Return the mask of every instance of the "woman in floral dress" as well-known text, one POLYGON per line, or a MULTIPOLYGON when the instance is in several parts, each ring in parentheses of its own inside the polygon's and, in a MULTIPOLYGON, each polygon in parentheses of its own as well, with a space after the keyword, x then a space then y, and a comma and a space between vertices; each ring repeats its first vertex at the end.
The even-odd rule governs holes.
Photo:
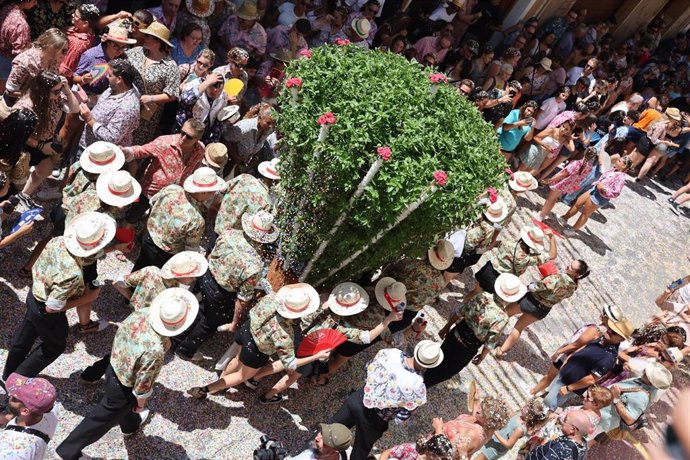
POLYGON ((580 184, 589 174, 593 167, 593 163, 597 158, 597 152, 595 148, 589 147, 585 151, 583 158, 570 163, 561 171, 551 178, 543 181, 545 184, 550 185, 550 191, 540 212, 534 216, 537 220, 541 221, 548 216, 558 200, 564 195, 578 191, 580 188, 580 184))
POLYGON ((147 28, 141 31, 144 36, 143 46, 130 49, 126 53, 128 59, 140 73, 141 77, 134 82, 141 94, 140 100, 142 108, 139 126, 134 133, 133 145, 144 145, 156 137, 163 113, 163 105, 176 100, 179 95, 180 76, 178 66, 169 56, 172 45, 169 40, 170 32, 164 25, 154 22, 147 28))
POLYGON ((428 439, 421 438, 415 443, 404 443, 396 446, 383 452, 378 460, 450 460, 454 458, 454 451, 453 444, 443 432, 443 428, 444 424, 442 419, 438 417, 433 419, 432 425, 434 429, 434 434, 428 439))

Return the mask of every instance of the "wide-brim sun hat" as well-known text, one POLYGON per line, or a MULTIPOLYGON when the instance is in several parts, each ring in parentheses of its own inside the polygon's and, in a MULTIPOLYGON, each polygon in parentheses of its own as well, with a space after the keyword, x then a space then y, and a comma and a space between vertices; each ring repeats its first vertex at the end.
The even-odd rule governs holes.
POLYGON ((264 210, 259 210, 256 214, 245 213, 243 214, 241 220, 243 230, 245 233, 251 240, 264 244, 272 243, 276 241, 279 235, 279 230, 274 224, 274 218, 272 214, 264 210))
POLYGON ((661 390, 665 390, 670 388, 673 380, 672 373, 660 363, 656 362, 650 362, 645 368, 644 373, 647 378, 654 387, 661 390))
POLYGON ((494 284, 495 293, 503 300, 510 303, 520 300, 527 293, 527 288, 517 276, 511 273, 502 273, 496 280, 494 284))
POLYGON ((201 254, 194 251, 183 251, 176 254, 165 263, 161 269, 161 277, 166 279, 193 278, 199 277, 206 273, 208 266, 208 260, 201 254))
POLYGON ((621 310, 618 306, 606 304, 602 309, 602 313, 605 317, 614 321, 619 321, 624 318, 624 316, 621 310))
POLYGON ((538 183, 534 177, 529 172, 523 171, 515 172, 509 180, 509 184, 510 188, 517 192, 521 192, 533 190, 538 188, 538 183))
POLYGON ((538 252, 546 252, 549 248, 549 241, 543 231, 539 227, 528 225, 523 227, 520 231, 520 238, 532 249, 538 252))
POLYGON ((365 18, 356 18, 352 20, 351 25, 352 30, 361 38, 365 39, 369 36, 371 29, 371 24, 369 20, 365 18))
POLYGON ((274 180, 278 180, 281 178, 278 170, 278 166, 280 162, 280 158, 275 158, 269 161, 263 161, 259 164, 257 168, 259 173, 263 176, 269 179, 274 180))
POLYGON ((416 363, 423 368, 434 368, 441 364, 444 358, 444 354, 441 348, 441 344, 430 340, 422 340, 414 348, 413 356, 416 363))
POLYGON ((632 335, 634 331, 632 324, 627 318, 624 318, 616 322, 610 318, 607 322, 608 327, 625 339, 629 339, 632 335))
POLYGON ((550 58, 546 57, 545 57, 540 60, 539 65, 547 71, 551 71, 552 70, 551 65, 552 65, 552 61, 550 58))
POLYGON ((682 119, 681 114, 679 109, 674 107, 670 107, 665 110, 664 115, 668 118, 681 123, 682 119))
POLYGON ((351 316, 359 313, 365 310, 369 303, 369 296, 365 289, 356 283, 348 282, 344 282, 336 286, 330 294, 326 303, 329 309, 336 314, 342 316, 351 316))
POLYGON ((184 181, 183 189, 189 193, 200 193, 217 192, 223 190, 225 187, 225 183, 223 179, 216 174, 215 170, 209 167, 200 167, 184 181))
POLYGON ((98 174, 119 170, 125 164, 125 156, 123 151, 116 145, 112 143, 103 141, 96 141, 84 149, 79 160, 80 167, 89 173, 98 174))
POLYGON ((103 34, 101 37, 102 42, 109 41, 121 44, 127 44, 132 45, 137 43, 136 39, 129 38, 129 32, 124 27, 116 26, 110 26, 107 33, 103 34))
POLYGON ((320 301, 318 293, 312 286, 306 283, 294 283, 296 284, 286 285, 279 289, 276 294, 278 301, 276 309, 278 314, 287 319, 297 319, 315 312, 320 307, 320 301))
POLYGON ((282 62, 287 63, 294 59, 294 55, 290 49, 286 48, 280 48, 274 53, 269 53, 270 57, 274 59, 282 62))
POLYGON ((430 264, 438 270, 445 270, 453 263, 455 251, 454 247, 450 241, 443 239, 445 240, 438 240, 432 248, 428 249, 427 254, 430 264))
POLYGON ((237 105, 228 105, 219 111, 217 115, 217 120, 221 122, 227 121, 233 124, 239 120, 240 116, 240 107, 237 105))
POLYGON ((149 322, 154 331, 160 335, 166 337, 171 337, 179 335, 192 325, 199 311, 199 305, 198 301, 193 293, 183 288, 179 288, 175 287, 166 289, 157 295, 151 303, 149 314, 149 322))
POLYGON ((77 257, 88 257, 97 253, 104 248, 112 241, 115 236, 116 228, 116 223, 113 218, 103 213, 95 212, 87 212, 78 215, 72 220, 64 232, 64 242, 67 249, 71 254, 77 257))
POLYGON ((388 311, 392 311, 392 308, 402 303, 406 305, 406 294, 407 290, 404 284, 397 281, 393 278, 389 277, 382 277, 377 283, 374 290, 376 299, 383 308, 388 311))
POLYGON ((164 43, 171 48, 174 48, 174 46, 170 41, 170 30, 163 24, 154 20, 148 27, 138 30, 143 34, 155 37, 164 43))
POLYGON ((250 0, 245 0, 240 7, 236 10, 235 15, 240 18, 246 20, 258 20, 260 16, 258 10, 257 4, 250 0))
POLYGON ((508 208, 502 198, 497 198, 497 200, 488 207, 486 211, 483 213, 487 220, 491 222, 496 223, 503 221, 507 217, 508 213, 508 208))
POLYGON ((204 154, 205 159, 207 164, 212 167, 217 168, 223 168, 226 164, 228 160, 228 153, 227 146, 219 142, 207 144, 204 154))
POLYGON ((215 7, 215 0, 186 0, 186 5, 188 12, 195 16, 200 18, 204 18, 208 17, 213 14, 215 7))
POLYGON ((100 174, 96 183, 96 189, 99 199, 103 202, 111 206, 121 208, 133 203, 140 197, 142 188, 138 181, 132 177, 128 171, 117 171, 100 174))

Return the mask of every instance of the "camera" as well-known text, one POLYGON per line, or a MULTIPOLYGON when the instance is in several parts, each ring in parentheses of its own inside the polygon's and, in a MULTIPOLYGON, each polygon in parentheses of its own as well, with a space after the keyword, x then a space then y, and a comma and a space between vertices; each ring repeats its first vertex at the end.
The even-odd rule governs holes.
POLYGON ((288 451, 284 446, 284 445, 276 440, 265 435, 260 438, 260 447, 253 452, 253 460, 282 460, 288 458, 288 451))

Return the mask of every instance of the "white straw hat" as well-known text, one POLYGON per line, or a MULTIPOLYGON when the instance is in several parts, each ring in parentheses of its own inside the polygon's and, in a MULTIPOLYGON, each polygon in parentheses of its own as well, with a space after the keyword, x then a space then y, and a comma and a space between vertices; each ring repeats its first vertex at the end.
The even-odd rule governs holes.
POLYGON ((497 198, 497 200, 489 206, 487 210, 484 212, 484 216, 491 222, 497 223, 503 221, 507 217, 508 213, 508 209, 505 202, 502 198, 497 198))
POLYGON ((670 371, 660 363, 656 362, 650 362, 646 367, 644 372, 646 377, 655 388, 662 390, 670 388, 673 378, 670 371))
POLYGON ((529 172, 523 171, 518 171, 513 174, 509 181, 509 187, 515 191, 520 192, 532 190, 538 188, 538 183, 534 177, 529 172))
POLYGON ((351 27, 358 36, 364 39, 368 38, 369 34, 371 30, 371 24, 369 20, 365 18, 355 18, 351 23, 351 27))
POLYGON ((280 162, 280 158, 275 158, 269 161, 262 161, 258 166, 258 172, 263 176, 269 179, 276 180, 280 180, 280 174, 278 168, 280 162))
POLYGON ((382 277, 377 283, 375 287, 375 296, 380 305, 385 309, 392 312, 392 308, 400 304, 407 305, 406 298, 407 289, 404 284, 390 277, 382 277))
POLYGON ((194 294, 187 290, 182 288, 168 288, 156 296, 151 303, 149 314, 149 322, 156 333, 162 336, 169 337, 176 336, 183 332, 192 325, 198 313, 199 308, 199 304, 194 294))
POLYGON ((236 123, 240 117, 240 107, 237 105, 228 105, 219 111, 216 117, 218 121, 223 122, 227 121, 232 124, 236 123))
POLYGON ((326 303, 330 310, 336 314, 342 316, 352 316, 365 310, 369 303, 369 296, 364 288, 355 283, 349 282, 344 282, 336 286, 330 294, 326 303))
POLYGON ((444 358, 444 354, 441 348, 441 344, 430 340, 422 340, 415 346, 413 354, 416 363, 420 366, 426 368, 434 368, 441 364, 444 358))
POLYGON ((86 171, 92 173, 99 174, 107 172, 119 170, 125 163, 125 156, 122 150, 116 145, 108 142, 100 141, 96 141, 87 147, 81 154, 79 162, 81 167, 86 171))
POLYGON ((539 252, 542 252, 548 250, 548 240, 545 236, 544 232, 538 227, 529 225, 522 228, 520 232, 520 236, 523 241, 531 248, 539 252))
POLYGON ((275 242, 279 235, 279 229, 273 224, 274 218, 272 214, 264 210, 259 210, 256 214, 250 214, 245 212, 242 216, 242 228, 247 236, 254 241, 265 244, 275 242))
POLYGON ((278 290, 277 295, 279 302, 277 306, 277 311, 282 317, 290 319, 297 319, 315 312, 320 307, 320 301, 318 293, 312 286, 306 283, 297 283, 284 286, 278 290))
POLYGON ((438 240, 434 246, 427 251, 428 259, 433 267, 439 270, 445 270, 453 263, 455 251, 453 244, 449 241, 444 239, 442 240, 438 240))
POLYGON ((225 187, 225 183, 221 177, 217 175, 213 169, 209 167, 200 167, 184 181, 184 190, 190 193, 195 193, 216 192, 221 190, 225 187))
POLYGON ((161 277, 168 279, 198 277, 202 276, 208 269, 208 263, 206 258, 202 255, 194 251, 183 251, 176 254, 165 263, 161 269, 161 277))
POLYGON ((73 255, 79 257, 87 257, 97 253, 113 240, 116 230, 116 223, 113 218, 105 214, 97 212, 87 212, 78 215, 73 219, 65 230, 64 235, 64 240, 67 250, 73 255))
POLYGON ((527 290, 526 286, 521 281, 518 277, 510 273, 502 273, 496 280, 494 284, 494 288, 497 295, 503 300, 507 302, 515 302, 521 299, 526 294, 527 290))
POLYGON ((99 175, 96 184, 96 189, 99 199, 106 204, 117 207, 124 207, 136 201, 140 196, 142 189, 141 185, 131 175, 128 171, 120 170, 121 171, 109 172, 99 175))

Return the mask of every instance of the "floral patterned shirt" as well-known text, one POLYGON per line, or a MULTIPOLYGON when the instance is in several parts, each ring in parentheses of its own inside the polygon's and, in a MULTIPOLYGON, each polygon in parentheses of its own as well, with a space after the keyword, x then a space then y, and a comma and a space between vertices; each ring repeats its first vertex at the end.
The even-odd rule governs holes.
POLYGON ((481 218, 467 230, 464 247, 464 251, 474 251, 477 249, 484 248, 490 245, 496 232, 496 229, 492 223, 483 218, 481 218))
POLYGON ((508 211, 505 218, 498 224, 503 225, 507 225, 511 220, 513 215, 517 209, 517 203, 509 188, 507 184, 501 188, 497 190, 498 197, 500 197, 504 202, 508 211))
POLYGON ((235 143, 238 155, 243 163, 249 163, 253 156, 257 154, 263 147, 266 140, 273 132, 269 129, 265 130, 260 135, 258 125, 258 118, 251 118, 247 119, 243 119, 232 125, 227 125, 223 134, 224 140, 228 143, 235 143))
POLYGON ((548 261, 549 257, 548 253, 533 253, 530 248, 519 239, 506 239, 498 246, 491 251, 490 256, 490 261, 494 269, 500 273, 512 273, 520 277, 530 266, 540 265, 548 261))
POLYGON ((176 31, 176 28, 178 19, 178 15, 173 16, 172 20, 170 21, 164 16, 162 5, 157 7, 148 8, 148 12, 150 12, 156 21, 164 25, 170 31, 171 35, 176 31))
POLYGON ((445 286, 445 282, 441 271, 434 268, 426 258, 422 259, 413 259, 405 257, 385 268, 382 275, 391 277, 405 285, 408 291, 406 295, 407 305, 406 310, 419 311, 426 305, 431 305, 435 303, 439 294, 445 286))
MULTIPOLYGON (((251 57, 260 58, 266 53, 267 39, 267 35, 265 30, 258 21, 248 30, 241 30, 238 17, 233 15, 227 19, 218 32, 218 36, 228 44, 234 47, 239 47, 244 49, 249 53, 251 57)), ((226 54, 222 53, 223 57, 226 54)))
POLYGON ((327 308, 321 306, 317 311, 300 319, 300 327, 306 334, 323 329, 334 329, 346 336, 349 341, 358 344, 367 344, 371 342, 368 330, 364 330, 351 326, 347 321, 348 317, 344 317, 337 315, 327 308))
POLYGON ((71 77, 78 66, 81 55, 89 49, 95 44, 96 39, 95 35, 91 34, 77 32, 74 27, 70 27, 66 32, 68 43, 68 48, 66 56, 60 66, 60 73, 67 77, 71 77))
POLYGON ((129 147, 123 150, 131 153, 135 159, 152 158, 151 162, 147 167, 140 182, 142 186, 142 194, 151 197, 165 187, 172 184, 180 184, 199 167, 204 156, 204 146, 201 142, 196 143, 191 154, 183 155, 180 145, 180 135, 170 135, 160 136, 145 145, 129 147))
POLYGON ((601 178, 594 184, 602 184, 604 187, 604 191, 599 192, 604 198, 609 199, 617 198, 621 193, 625 185, 626 177, 626 173, 614 169, 610 169, 602 174, 601 178))
POLYGON ((81 168, 79 161, 77 161, 70 166, 69 177, 73 177, 72 181, 63 188, 62 195, 63 206, 72 198, 90 189, 95 190, 96 188, 96 182, 99 175, 87 172, 81 168))
POLYGON ((488 348, 494 348, 499 337, 502 331, 509 322, 509 318, 504 309, 504 305, 502 301, 492 294, 487 292, 482 292, 473 298, 468 302, 458 307, 457 313, 473 331, 477 339, 484 343, 488 348))
POLYGON ((31 33, 25 13, 18 7, 16 3, 12 3, 3 7, 0 11, 0 55, 6 58, 11 59, 27 48, 31 45, 31 33))
POLYGON ((58 311, 65 307, 68 300, 81 296, 85 288, 82 265, 82 260, 72 255, 66 248, 63 237, 59 236, 50 240, 32 268, 33 283, 31 290, 35 298, 41 302, 45 302, 47 310, 58 311))
POLYGON ((39 49, 33 46, 18 54, 12 61, 12 69, 10 74, 7 79, 6 86, 7 91, 14 92, 20 92, 24 93, 28 88, 31 81, 43 70, 51 70, 58 73, 58 65, 53 65, 46 67, 42 64, 39 49))
POLYGON ((164 338, 155 332, 149 323, 149 309, 145 308, 134 312, 122 322, 116 333, 113 344, 110 363, 116 375, 123 386, 131 388, 134 395, 138 398, 147 398, 152 394, 154 384, 162 368, 165 354, 164 343, 164 338))
POLYGON ((580 159, 569 163, 565 168, 568 174, 568 176, 556 183, 551 185, 551 189, 560 191, 561 193, 566 194, 572 193, 578 191, 580 188, 580 183, 588 176, 592 169, 592 164, 588 161, 580 173, 580 169, 584 160, 580 159))
POLYGON ((175 185, 169 185, 156 194, 151 200, 151 210, 147 224, 147 228, 153 241, 157 247, 169 253, 174 254, 186 250, 198 250, 205 227, 205 221, 199 204, 187 194, 182 187, 175 185))
POLYGON ((405 443, 393 447, 390 451, 389 459, 394 460, 416 460, 420 458, 419 454, 416 449, 416 444, 412 443, 405 443))
POLYGON ((247 239, 242 230, 233 230, 220 234, 209 257, 209 269, 213 277, 218 284, 229 292, 236 292, 239 300, 246 301, 251 300, 254 296, 254 290, 260 279, 264 268, 265 262, 257 250, 247 239))
POLYGON ((405 354, 400 350, 393 348, 380 350, 367 366, 367 375, 364 388, 363 406, 374 409, 383 420, 388 421, 395 419, 398 423, 407 420, 415 409, 426 403, 426 388, 422 377, 412 368, 408 367, 405 354))
POLYGON ((44 32, 50 28, 56 28, 63 30, 72 25, 72 15, 79 5, 75 0, 63 1, 57 13, 53 12, 49 1, 43 0, 37 2, 35 7, 30 10, 27 15, 31 29, 33 39, 37 38, 44 32))
POLYGON ((294 345, 294 334, 292 321, 278 315, 276 307, 280 302, 276 294, 268 294, 260 300, 250 311, 250 328, 253 339, 257 346, 258 350, 267 355, 277 354, 286 369, 292 370, 297 369, 294 345))
MULTIPOLYGON (((48 114, 48 120, 44 123, 39 123, 32 135, 33 137, 42 141, 52 141, 56 133, 58 124, 62 116, 66 101, 65 95, 61 93, 58 100, 49 102, 50 107, 48 114)), ((20 97, 13 107, 13 109, 17 109, 24 108, 33 110, 33 103, 27 92, 24 95, 20 97)))
POLYGON ((237 229, 241 230, 241 217, 246 212, 253 214, 263 209, 267 210, 271 207, 271 203, 268 187, 259 179, 249 174, 241 174, 231 180, 228 184, 228 188, 222 200, 217 216, 214 229, 218 235, 222 235, 233 229, 237 229))
POLYGON ((133 132, 138 128, 140 113, 140 104, 138 91, 134 88, 113 96, 112 91, 109 87, 98 99, 95 106, 91 110, 91 114, 95 122, 93 127, 86 124, 79 145, 84 148, 97 141, 105 141, 121 146, 132 146, 133 132))
POLYGON ((179 286, 179 281, 172 279, 166 279, 161 276, 161 269, 154 266, 148 266, 124 276, 122 280, 118 281, 122 287, 134 288, 133 292, 129 302, 130 306, 136 311, 150 307, 151 303, 156 296, 166 289, 179 286))
POLYGON ((546 307, 551 307, 573 295, 577 289, 578 285, 571 276, 565 273, 558 273, 546 277, 534 283, 534 290, 531 292, 534 299, 546 307))

